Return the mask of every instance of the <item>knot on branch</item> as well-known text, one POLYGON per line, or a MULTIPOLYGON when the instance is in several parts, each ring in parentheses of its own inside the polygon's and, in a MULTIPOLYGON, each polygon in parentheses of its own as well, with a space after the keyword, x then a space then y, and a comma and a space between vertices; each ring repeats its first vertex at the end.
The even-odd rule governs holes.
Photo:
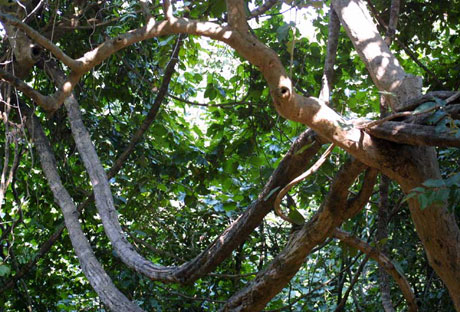
POLYGON ((289 87, 285 86, 282 86, 276 89, 276 97, 277 97, 281 100, 285 100, 289 99, 290 95, 291 95, 291 91, 289 87))

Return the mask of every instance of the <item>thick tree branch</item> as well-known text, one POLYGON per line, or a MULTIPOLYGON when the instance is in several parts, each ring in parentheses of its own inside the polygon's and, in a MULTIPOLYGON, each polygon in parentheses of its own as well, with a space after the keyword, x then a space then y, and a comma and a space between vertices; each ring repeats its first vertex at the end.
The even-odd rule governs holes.
POLYGON ((391 260, 382 253, 377 249, 371 246, 365 242, 344 231, 339 229, 334 229, 333 235, 345 243, 355 248, 368 255, 377 262, 385 269, 387 273, 393 277, 395 281, 399 286, 407 302, 409 307, 409 311, 418 311, 418 309, 415 296, 411 288, 409 283, 405 277, 400 273, 398 271, 392 263, 391 260))
MULTIPOLYGON (((361 198, 353 203, 347 203, 348 189, 352 184, 360 172, 366 168, 360 161, 353 160, 346 163, 336 176, 329 192, 320 209, 299 231, 293 234, 283 251, 262 271, 243 289, 231 297, 223 308, 223 311, 235 310, 242 311, 257 311, 263 308, 267 302, 283 288, 295 274, 304 262, 305 258, 311 251, 314 247, 322 242, 330 235, 337 225, 342 223, 352 212, 357 212, 357 204, 362 202, 361 198)), ((365 179, 366 183, 373 185, 375 182, 375 173, 373 169, 369 174, 374 178, 365 179)), ((369 197, 372 192, 372 188, 366 187, 366 190, 362 197, 369 197)))
POLYGON ((396 111, 404 109, 403 104, 405 102, 415 94, 421 92, 422 82, 420 78, 407 74, 400 65, 399 62, 391 52, 378 32, 364 3, 360 0, 334 0, 333 7, 339 16, 340 20, 357 51, 367 68, 373 81, 380 91, 392 93, 395 95, 388 97, 391 107, 396 111))
POLYGON ((62 61, 65 65, 74 70, 78 70, 80 66, 79 62, 73 59, 67 55, 58 47, 48 39, 32 28, 26 24, 15 18, 7 14, 0 13, 0 19, 3 23, 7 23, 18 28, 22 30, 33 40, 48 50, 57 58, 62 61))

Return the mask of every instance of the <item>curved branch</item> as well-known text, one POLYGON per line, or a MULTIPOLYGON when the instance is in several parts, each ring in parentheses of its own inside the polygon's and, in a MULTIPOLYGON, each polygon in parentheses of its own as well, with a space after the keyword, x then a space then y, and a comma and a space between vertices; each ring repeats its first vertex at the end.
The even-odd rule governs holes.
POLYGON ((376 261, 384 268, 387 273, 393 277, 395 281, 399 286, 407 302, 409 307, 409 311, 413 312, 418 311, 418 307, 416 303, 416 299, 414 294, 409 283, 403 274, 398 271, 389 258, 382 253, 377 249, 371 246, 365 242, 344 231, 340 229, 336 228, 333 232, 334 237, 338 238, 345 243, 357 249, 366 254, 376 261))
POLYGON ((100 297, 102 301, 113 311, 129 311, 138 312, 144 311, 135 304, 127 299, 115 286, 95 256, 92 249, 81 228, 78 218, 78 213, 71 197, 63 185, 56 168, 56 163, 55 159, 45 135, 38 120, 35 116, 31 115, 26 119, 26 125, 30 134, 34 141, 38 152, 43 171, 47 179, 56 201, 62 210, 71 241, 80 262, 81 268, 94 289, 100 297))
POLYGON ((7 23, 18 28, 22 30, 33 40, 48 50, 57 58, 70 68, 74 70, 79 70, 80 66, 79 62, 73 59, 67 55, 58 47, 48 39, 32 28, 14 17, 4 13, 0 13, 0 21, 7 23))

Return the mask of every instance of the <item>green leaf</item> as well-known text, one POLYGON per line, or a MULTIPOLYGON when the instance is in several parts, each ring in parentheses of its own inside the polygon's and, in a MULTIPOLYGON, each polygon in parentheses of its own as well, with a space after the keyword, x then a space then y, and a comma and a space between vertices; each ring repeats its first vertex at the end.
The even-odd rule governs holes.
POLYGON ((460 172, 451 176, 445 180, 446 185, 450 187, 451 186, 455 186, 453 185, 460 187, 460 172))
POLYGON ((298 155, 302 153, 309 148, 315 144, 315 142, 312 142, 304 146, 297 151, 296 150, 295 155, 298 155))
POLYGON ((305 223, 305 219, 302 214, 299 213, 297 209, 293 208, 291 208, 289 213, 288 216, 295 224, 300 225, 304 224, 305 223))
POLYGON ((280 42, 284 41, 287 37, 291 28, 292 27, 296 25, 292 22, 288 23, 286 23, 281 26, 277 29, 277 37, 279 42, 280 42))
POLYGON ((226 212, 233 211, 236 209, 236 203, 232 201, 230 202, 228 202, 223 204, 223 208, 226 212))
POLYGON ((421 193, 423 194, 419 194, 418 199, 420 205, 420 209, 423 210, 427 208, 429 206, 430 202, 428 197, 426 193, 421 193))
POLYGON ((9 266, 4 264, 0 265, 0 276, 7 276, 9 275, 11 270, 9 266))
POLYGON ((444 180, 440 179, 429 179, 422 183, 425 187, 434 188, 439 188, 445 186, 445 184, 444 180))
POLYGON ((410 191, 412 192, 409 193, 403 198, 402 203, 403 203, 414 197, 418 195, 418 193, 410 191))

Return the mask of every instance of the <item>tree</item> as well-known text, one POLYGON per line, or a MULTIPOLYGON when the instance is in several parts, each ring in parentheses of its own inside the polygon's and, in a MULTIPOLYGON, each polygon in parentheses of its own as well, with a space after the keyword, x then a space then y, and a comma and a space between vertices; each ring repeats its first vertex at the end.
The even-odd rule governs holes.
POLYGON ((460 310, 460 258, 458 149, 460 145, 459 110, 458 73, 459 69, 459 1, 390 1, 332 0, 330 4, 317 1, 283 1, 293 9, 316 7, 317 42, 299 37, 295 23, 285 23, 279 1, 164 1, 160 4, 143 1, 22 1, 1 3, 0 20, 4 29, 2 70, 3 163, 1 184, 2 282, 5 309, 67 310, 105 308, 113 311, 188 310, 258 311, 264 309, 358 309, 362 306, 389 311, 404 309, 396 303, 403 297, 409 310, 460 310), (207 106, 200 123, 191 118, 190 105, 207 106), (190 101, 202 87, 207 104, 190 101), (291 188, 305 178, 308 182, 289 196, 291 188), (354 273, 351 269, 360 256, 357 250, 366 255, 354 273), (288 121, 278 119, 269 103, 288 121), (268 214, 274 209, 284 221, 268 214), (199 37, 212 38, 205 46, 199 37), (65 218, 62 223, 55 202, 65 218), (332 145, 321 154, 323 144, 332 145), (374 295, 379 287, 381 302, 374 295), (325 280, 328 274, 336 274, 330 281, 325 280), (374 121, 357 117, 374 116, 374 121))

